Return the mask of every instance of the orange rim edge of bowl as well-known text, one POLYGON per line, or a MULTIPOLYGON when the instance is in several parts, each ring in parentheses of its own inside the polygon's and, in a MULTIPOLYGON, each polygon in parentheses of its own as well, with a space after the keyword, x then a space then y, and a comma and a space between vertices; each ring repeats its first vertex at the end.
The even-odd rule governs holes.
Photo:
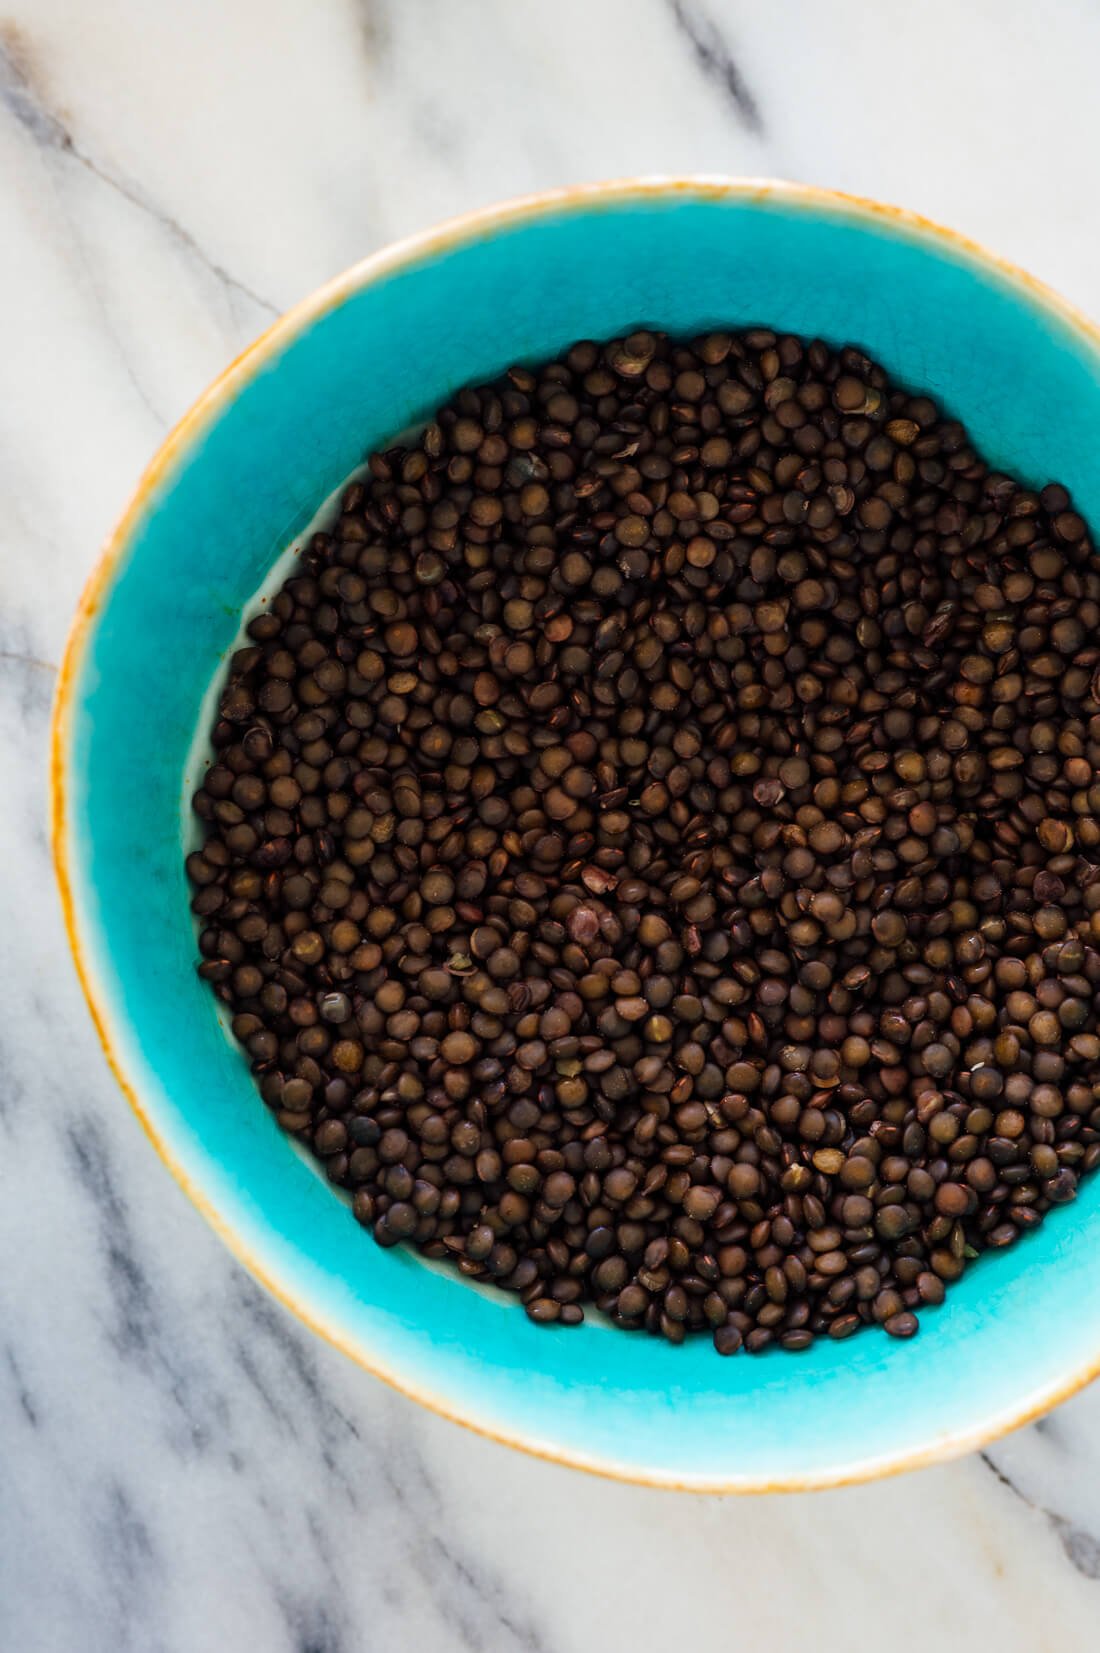
POLYGON ((125 557, 148 498, 222 409, 276 351, 364 286, 466 242, 550 213, 669 195, 789 203, 872 221, 944 243, 957 254, 992 269, 1100 349, 1100 328, 1053 289, 976 241, 912 211, 840 191, 781 180, 695 175, 612 180, 544 191, 473 210, 391 244, 349 268, 286 311, 223 370, 173 428, 146 469, 124 513, 107 540, 80 597, 65 646, 55 694, 50 736, 49 803, 52 851, 67 937, 81 986, 108 1066, 157 1154, 180 1188, 233 1254, 266 1289, 312 1331, 397 1392, 478 1435, 542 1460, 604 1478, 659 1490, 729 1495, 816 1491, 859 1484, 946 1462, 989 1444, 1051 1410, 1100 1375, 1100 1354, 1059 1386, 985 1426, 940 1437, 924 1447, 802 1477, 709 1481, 685 1480, 571 1452, 496 1429, 402 1378, 293 1295, 272 1273, 182 1167, 148 1115, 115 1050, 107 1006, 80 935, 71 872, 67 796, 72 695, 93 622, 125 557))

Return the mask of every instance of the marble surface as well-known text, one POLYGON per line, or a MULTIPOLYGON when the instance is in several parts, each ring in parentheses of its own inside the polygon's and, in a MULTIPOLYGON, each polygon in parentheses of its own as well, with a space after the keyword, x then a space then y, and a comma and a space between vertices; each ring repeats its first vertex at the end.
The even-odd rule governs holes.
POLYGON ((932 0, 908 9, 861 0, 789 0, 775 8, 713 0, 194 0, 182 7, 137 0, 17 0, 0 24, 0 537, 0 743, 4 780, 0 846, 0 1648, 27 1653, 355 1653, 362 1651, 629 1653, 672 1645, 843 1650, 870 1636, 898 1649, 1092 1650, 1100 1611, 1100 1385, 981 1457, 872 1487, 783 1499, 703 1500, 612 1485, 522 1458, 420 1412, 314 1340, 241 1272, 160 1168, 105 1070, 66 956, 49 867, 44 796, 48 709, 68 618, 100 542, 160 438, 212 376, 280 310, 372 247, 462 209, 542 186, 645 171, 723 170, 804 178, 905 203, 988 241, 1100 315, 1100 251, 1087 166, 1099 139, 1100 12, 1080 0, 932 0))

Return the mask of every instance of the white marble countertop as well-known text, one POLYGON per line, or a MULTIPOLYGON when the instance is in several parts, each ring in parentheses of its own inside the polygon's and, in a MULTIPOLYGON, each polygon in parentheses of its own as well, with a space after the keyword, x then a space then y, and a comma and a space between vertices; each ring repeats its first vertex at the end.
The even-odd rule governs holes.
POLYGON ((1100 255, 1090 163, 1100 139, 1100 12, 1080 0, 933 0, 908 8, 859 0, 788 0, 774 7, 710 0, 194 0, 176 7, 145 0, 17 0, 0 28, 0 491, 2 495, 0 973, 0 1647, 13 1653, 359 1653, 636 1652, 672 1647, 849 1649, 1094 1650, 1100 1621, 1100 1385, 980 1458, 854 1491, 768 1499, 699 1499, 608 1484, 520 1457, 421 1412, 318 1343, 242 1273, 161 1169, 105 1069, 68 962, 48 863, 44 796, 47 713, 69 615, 101 541, 161 437, 213 375, 281 309, 372 248, 447 214, 541 186, 651 170, 782 174, 901 202, 988 241, 1100 315, 1100 255))

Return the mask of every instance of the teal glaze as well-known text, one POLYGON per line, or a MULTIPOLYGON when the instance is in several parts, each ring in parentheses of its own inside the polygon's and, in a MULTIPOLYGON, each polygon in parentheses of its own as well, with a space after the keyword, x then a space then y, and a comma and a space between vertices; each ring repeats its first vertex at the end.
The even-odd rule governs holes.
POLYGON ((78 947, 113 1055, 166 1154, 243 1256, 315 1325, 373 1369, 442 1411, 511 1442, 565 1461, 655 1483, 738 1489, 827 1484, 944 1457, 1004 1431, 1100 1365, 1100 1176, 1013 1251, 982 1259, 905 1345, 872 1333, 802 1354, 719 1360, 704 1337, 679 1348, 589 1322, 578 1331, 536 1329, 515 1304, 368 1241, 344 1206, 278 1132, 196 975, 181 847, 188 825, 186 765, 201 700, 238 630, 239 612, 280 550, 372 446, 425 417, 463 383, 553 355, 578 337, 605 337, 643 323, 682 333, 755 323, 863 346, 901 380, 941 398, 991 460, 1035 483, 1061 478, 1093 521, 1100 520, 1100 354, 1095 336, 1063 306, 972 248, 913 221, 809 190, 700 184, 672 188, 613 186, 510 208, 369 263, 285 321, 208 404, 125 528, 98 609, 73 638, 73 679, 57 724, 69 823, 57 848, 73 890, 78 947))

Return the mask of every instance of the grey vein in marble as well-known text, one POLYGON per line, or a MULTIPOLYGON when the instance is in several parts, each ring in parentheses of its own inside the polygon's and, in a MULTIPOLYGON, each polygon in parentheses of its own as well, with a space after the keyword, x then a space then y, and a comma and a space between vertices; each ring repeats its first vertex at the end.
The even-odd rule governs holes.
POLYGON ((56 673, 57 667, 48 661, 40 659, 28 652, 6 648, 0 648, 0 661, 14 663, 52 674, 56 673))
POLYGON ((371 70, 376 73, 385 67, 385 62, 392 40, 392 23, 385 0, 354 0, 355 9, 362 43, 366 51, 371 70))
POLYGON ((133 181, 117 173, 86 151, 78 142, 66 121, 50 104, 44 89, 38 82, 33 53, 24 34, 14 22, 0 22, 0 102, 39 148, 68 158, 153 221, 225 288, 237 293, 272 318, 279 316, 281 309, 210 257, 186 228, 166 212, 133 181))
MULTIPOLYGON (((990 1450, 983 1450, 979 1455, 980 1459, 1002 1485, 1030 1509, 1047 1520, 1058 1537, 1069 1560, 1076 1569, 1090 1580, 1100 1581, 1100 1540, 1090 1531, 1078 1525, 1054 1509, 1030 1496, 1014 1479, 999 1466, 990 1450)), ((1035 1430, 1042 1435, 1044 1421, 1040 1419, 1035 1430)))
MULTIPOLYGON (((0 620, 0 680, 7 680, 7 693, 25 720, 43 719, 49 714, 57 668, 34 653, 24 627, 0 620)), ((45 844, 44 831, 40 841, 45 844)))
POLYGON ((144 1355, 157 1339, 156 1313, 151 1286, 139 1262, 125 1203, 117 1186, 103 1129, 95 1118, 87 1114, 75 1114, 61 1126, 63 1141, 76 1179, 89 1200, 92 1216, 99 1227, 114 1313, 109 1335, 118 1354, 124 1358, 144 1355))
POLYGON ((29 1389, 23 1377, 14 1348, 7 1346, 4 1351, 4 1360, 7 1367, 10 1383, 24 1418, 31 1429, 38 1429, 40 1422, 38 1411, 29 1389))
POLYGON ((696 61, 703 74, 718 87, 734 108, 742 124, 751 132, 761 137, 764 133, 764 124, 756 98, 751 91, 726 39, 713 19, 696 0, 666 0, 679 31, 689 43, 696 61))

